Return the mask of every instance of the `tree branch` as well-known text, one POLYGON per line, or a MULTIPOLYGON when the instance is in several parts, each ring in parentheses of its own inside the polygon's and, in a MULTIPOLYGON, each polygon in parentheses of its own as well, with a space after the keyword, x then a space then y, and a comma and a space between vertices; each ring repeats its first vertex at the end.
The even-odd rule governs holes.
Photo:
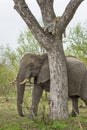
POLYGON ((73 17, 77 9, 81 3, 82 2, 85 0, 70 0, 70 1, 65 10, 63 14, 58 22, 57 26, 59 34, 60 32, 63 33, 64 33, 64 31, 67 26, 73 17))
POLYGON ((47 33, 47 35, 45 31, 44 33, 44 31, 39 24, 36 19, 33 15, 29 8, 28 7, 28 6, 25 2, 25 0, 13 0, 15 4, 14 7, 23 19, 26 23, 29 28, 35 37, 43 47, 47 49, 48 47, 48 38, 51 39, 52 39, 50 35, 50 34, 47 33))
POLYGON ((42 14, 43 21, 45 26, 51 22, 55 19, 55 12, 54 14, 53 4, 54 0, 37 0, 37 4, 38 3, 41 10, 42 14))

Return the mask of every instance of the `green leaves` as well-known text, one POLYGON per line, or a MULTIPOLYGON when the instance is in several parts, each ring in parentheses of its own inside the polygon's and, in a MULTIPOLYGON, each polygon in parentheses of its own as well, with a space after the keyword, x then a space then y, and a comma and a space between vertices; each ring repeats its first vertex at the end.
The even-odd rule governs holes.
POLYGON ((31 30, 27 30, 25 31, 20 33, 18 41, 18 45, 19 45, 17 49, 17 51, 18 55, 22 56, 23 55, 27 52, 32 53, 36 53, 34 54, 39 53, 41 53, 41 49, 42 49, 40 45, 34 37, 30 31, 31 30))
POLYGON ((87 30, 86 26, 81 24, 77 24, 76 27, 73 28, 69 30, 68 35, 66 41, 68 44, 68 46, 66 50, 66 54, 68 55, 72 55, 82 59, 85 59, 87 55, 87 30))
POLYGON ((17 65, 16 56, 15 52, 10 49, 10 47, 6 46, 7 47, 1 46, 0 47, 0 94, 3 94, 6 98, 9 92, 10 82, 11 81, 15 78, 17 71, 17 65))

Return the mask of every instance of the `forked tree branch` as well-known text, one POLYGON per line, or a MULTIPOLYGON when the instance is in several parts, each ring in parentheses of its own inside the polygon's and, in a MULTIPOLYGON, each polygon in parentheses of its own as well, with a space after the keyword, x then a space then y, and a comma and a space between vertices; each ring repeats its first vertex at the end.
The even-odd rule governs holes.
POLYGON ((59 34, 60 32, 63 33, 64 33, 64 31, 67 26, 73 17, 76 11, 79 6, 84 0, 70 0, 70 1, 65 10, 63 14, 58 22, 57 26, 59 34))
MULTIPOLYGON (((33 15, 25 1, 26 0, 13 0, 15 4, 14 8, 15 8, 20 15, 24 20, 28 26, 35 37, 41 45, 47 49, 54 43, 53 38, 55 36, 50 35, 49 33, 45 32, 44 31, 39 24, 36 19, 33 15), (50 41, 50 42, 47 41, 51 40, 50 41)), ((73 17, 78 7, 81 3, 81 2, 85 0, 70 0, 70 1, 65 10, 63 14, 60 18, 61 19, 57 22, 56 27, 57 35, 56 35, 57 37, 63 34, 65 30, 65 29, 73 17)), ((53 4, 54 0, 37 0, 38 3, 40 7, 42 14, 43 21, 45 25, 45 26, 51 22, 55 19, 55 12, 54 14, 53 4)))

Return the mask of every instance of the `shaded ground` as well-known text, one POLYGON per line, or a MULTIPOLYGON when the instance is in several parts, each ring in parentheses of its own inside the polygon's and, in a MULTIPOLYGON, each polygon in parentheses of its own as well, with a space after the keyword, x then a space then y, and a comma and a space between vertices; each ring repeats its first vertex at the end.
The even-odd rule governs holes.
MULTIPOLYGON (((7 101, 6 98, 2 96, 0 98, 0 130, 87 130, 87 109, 84 104, 83 102, 79 101, 80 111, 80 116, 75 118, 70 117, 68 120, 64 121, 57 121, 53 122, 49 120, 45 113, 44 114, 39 114, 42 115, 38 117, 34 120, 32 120, 26 117, 23 118, 19 117, 16 109, 16 94, 13 94, 9 95, 9 97, 7 101)), ((24 112, 27 113, 28 113, 29 109, 28 111, 28 106, 31 105, 31 94, 27 94, 26 92, 26 96, 24 102, 24 112), (28 103, 29 101, 29 105, 28 103), (29 98, 26 98, 27 97, 29 98)), ((69 101, 69 107, 71 110, 71 104, 69 101)), ((39 109, 40 113, 41 113, 41 108, 39 109)), ((42 105, 43 107, 43 104, 39 105, 41 106, 42 105)), ((45 101, 45 105, 46 107, 46 103, 45 101)), ((43 109, 42 112, 43 113, 43 109)))

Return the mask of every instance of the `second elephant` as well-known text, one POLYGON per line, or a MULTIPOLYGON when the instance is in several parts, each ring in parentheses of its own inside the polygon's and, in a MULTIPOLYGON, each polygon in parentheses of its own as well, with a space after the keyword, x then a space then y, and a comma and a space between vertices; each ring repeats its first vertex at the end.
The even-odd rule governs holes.
MULTIPOLYGON (((22 109, 23 97, 25 89, 25 85, 26 79, 31 79, 29 78, 34 77, 34 84, 32 96, 32 110, 35 115, 37 115, 39 100, 40 102, 40 98, 43 92, 43 90, 50 91, 50 76, 49 71, 48 58, 46 54, 42 55, 37 55, 27 54, 21 59, 20 64, 19 71, 17 77, 17 104, 18 112, 20 116, 24 116, 22 109)), ((68 94, 72 101, 72 115, 75 116, 76 116, 77 113, 79 113, 78 106, 78 98, 80 97, 85 103, 87 106, 87 72, 86 67, 83 62, 74 57, 66 57, 66 59, 68 75, 68 94)))

